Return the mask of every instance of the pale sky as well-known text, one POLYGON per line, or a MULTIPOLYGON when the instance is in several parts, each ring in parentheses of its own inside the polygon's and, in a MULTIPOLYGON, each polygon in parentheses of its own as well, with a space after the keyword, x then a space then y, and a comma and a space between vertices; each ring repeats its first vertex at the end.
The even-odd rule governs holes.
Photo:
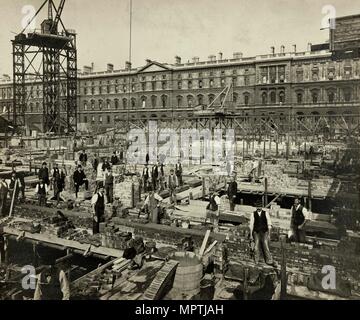
MULTIPOLYGON (((183 63, 197 55, 203 61, 211 54, 217 54, 220 50, 225 58, 231 58, 234 52, 242 52, 247 56, 269 53, 271 46, 275 46, 278 53, 282 44, 290 51, 293 44, 297 44, 297 51, 305 51, 308 42, 321 43, 328 39, 328 30, 320 31, 323 18, 322 7, 329 4, 335 7, 337 16, 360 14, 360 0, 133 0, 133 15, 132 62, 135 67, 144 65, 146 59, 173 63, 175 54, 181 56, 183 63)), ((129 55, 129 0, 67 0, 62 16, 65 26, 69 29, 75 29, 78 35, 78 67, 82 69, 83 65, 88 65, 94 62, 96 71, 106 70, 106 63, 113 63, 116 70, 122 68, 129 55)), ((22 30, 21 23, 24 16, 21 12, 24 5, 33 5, 37 10, 44 0, 0 0, 0 74, 12 74, 11 39, 22 30)), ((47 13, 46 6, 36 22, 37 29, 47 13)), ((61 0, 54 0, 57 6, 61 0)))

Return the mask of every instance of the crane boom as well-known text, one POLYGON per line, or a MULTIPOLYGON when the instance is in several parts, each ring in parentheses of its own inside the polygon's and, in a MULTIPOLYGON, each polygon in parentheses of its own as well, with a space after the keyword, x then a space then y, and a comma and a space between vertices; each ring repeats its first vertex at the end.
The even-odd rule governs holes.
MULTIPOLYGON (((61 0, 61 1, 57 10, 54 6, 56 12, 56 16, 55 16, 51 31, 54 32, 58 31, 57 30, 57 27, 60 20, 63 9, 65 4, 65 0, 61 0)), ((51 2, 53 1, 51 0, 50 0, 51 2)))

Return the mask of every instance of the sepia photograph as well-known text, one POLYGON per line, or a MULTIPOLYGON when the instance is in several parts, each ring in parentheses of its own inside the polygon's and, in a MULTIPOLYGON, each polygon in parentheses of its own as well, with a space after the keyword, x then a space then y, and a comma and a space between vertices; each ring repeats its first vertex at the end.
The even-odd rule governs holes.
POLYGON ((246 305, 246 300, 305 300, 309 301, 360 300, 360 0, 100 0, 0 0, 0 303, 11 300, 114 300, 123 307, 124 317, 221 317, 230 313, 231 303, 246 305))

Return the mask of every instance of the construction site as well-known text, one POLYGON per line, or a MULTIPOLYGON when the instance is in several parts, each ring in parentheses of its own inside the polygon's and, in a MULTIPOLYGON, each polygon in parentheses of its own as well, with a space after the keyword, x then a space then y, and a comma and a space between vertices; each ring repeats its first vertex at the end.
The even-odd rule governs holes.
POLYGON ((310 46, 308 52, 272 52, 268 55, 246 58, 238 54, 231 59, 213 56, 203 63, 196 58, 184 64, 178 56, 174 65, 147 60, 144 67, 134 68, 128 61, 124 70, 115 71, 110 64, 106 72, 95 72, 92 67, 78 68, 77 38, 86 37, 64 26, 62 15, 67 15, 65 1, 45 0, 35 13, 47 12, 47 18, 41 22, 41 28, 28 33, 25 29, 12 38, 13 75, 0 89, 7 88, 13 93, 4 103, 1 116, 0 187, 0 300, 305 300, 360 300, 360 15, 336 18, 337 28, 329 31, 329 42, 310 46), (181 71, 193 75, 185 80, 178 75, 181 71), (250 80, 250 84, 237 83, 237 77, 250 80), (91 92, 100 80, 101 92, 91 92), (212 87, 212 72, 219 72, 212 87), (302 62, 310 68, 299 72, 302 62), (156 101, 156 90, 163 90, 156 101))

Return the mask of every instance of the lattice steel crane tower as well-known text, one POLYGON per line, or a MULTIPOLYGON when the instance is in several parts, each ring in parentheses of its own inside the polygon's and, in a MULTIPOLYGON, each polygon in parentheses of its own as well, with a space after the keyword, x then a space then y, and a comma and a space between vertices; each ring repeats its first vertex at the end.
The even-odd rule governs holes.
POLYGON ((42 85, 43 103, 42 116, 43 133, 70 134, 76 131, 77 117, 77 60, 76 37, 75 31, 65 28, 61 16, 66 0, 61 0, 57 8, 52 0, 45 0, 34 16, 28 23, 24 30, 12 39, 13 53, 13 121, 16 126, 25 126, 28 100, 32 97, 32 82, 39 81, 42 85), (47 4, 48 10, 48 16, 41 24, 41 30, 35 30, 27 34, 23 33, 47 4), (30 93, 25 89, 30 87, 30 93))

